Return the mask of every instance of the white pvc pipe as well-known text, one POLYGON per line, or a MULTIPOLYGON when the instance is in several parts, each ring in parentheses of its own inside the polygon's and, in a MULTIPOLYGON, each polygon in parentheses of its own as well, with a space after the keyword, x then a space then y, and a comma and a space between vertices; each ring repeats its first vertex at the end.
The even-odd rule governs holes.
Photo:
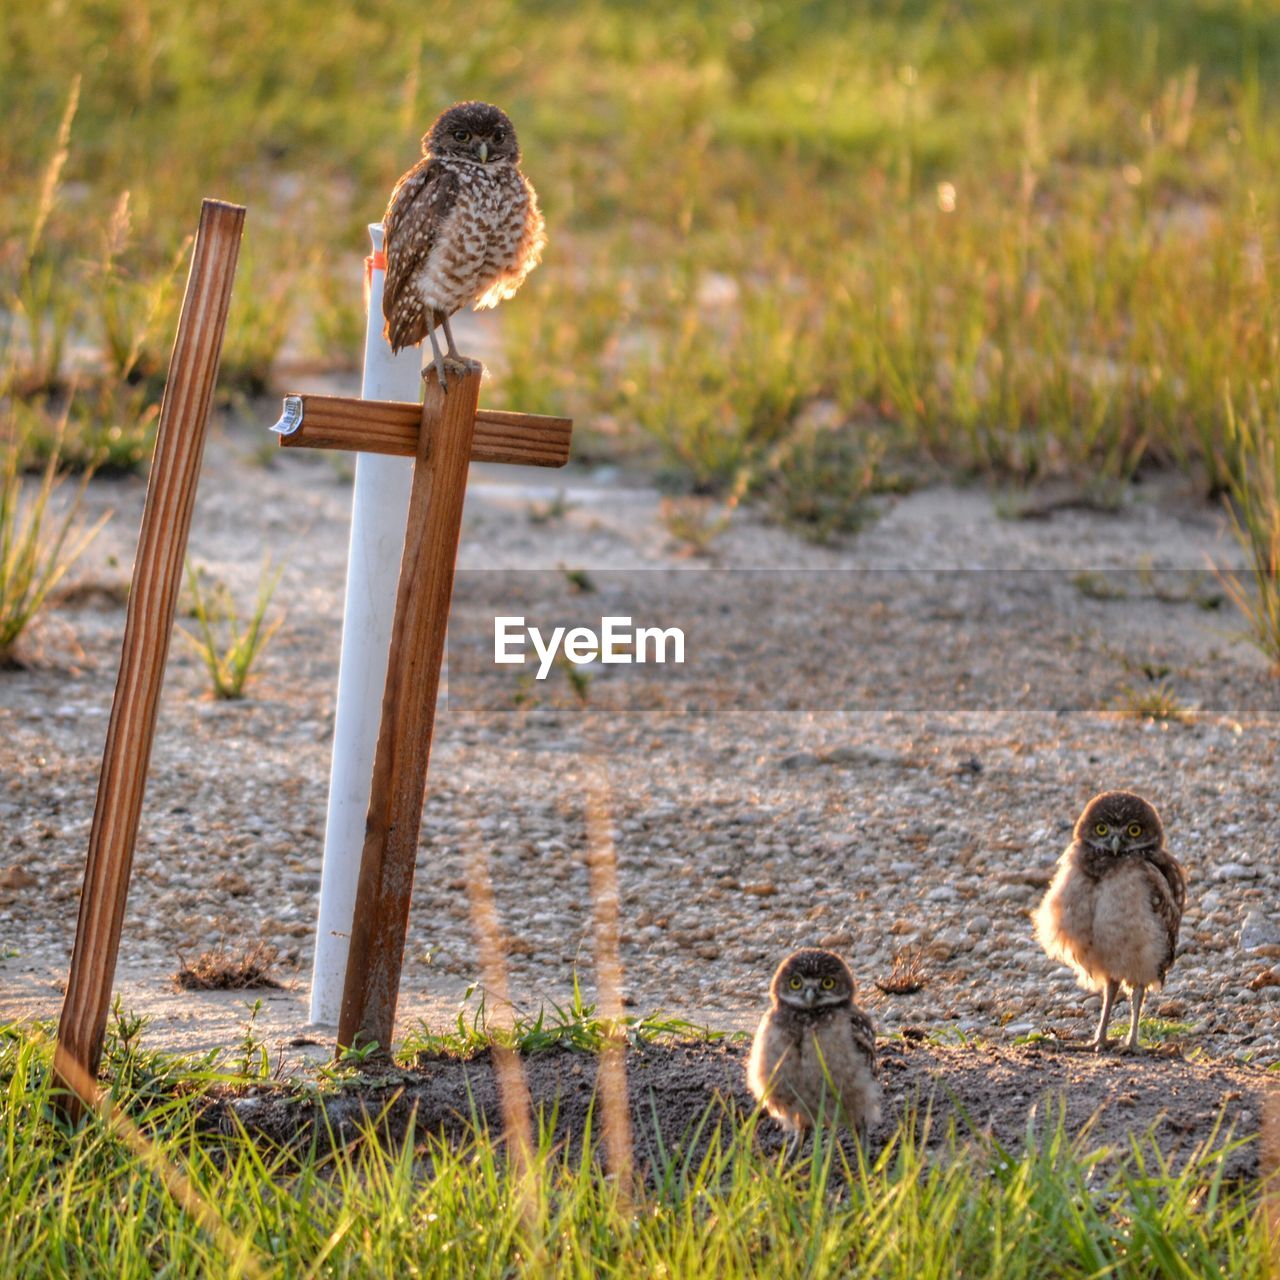
MULTIPOLYGON (((413 469, 411 459, 364 453, 357 454, 331 769, 309 1014, 315 1023, 337 1023, 340 1012, 379 725, 413 469)), ((368 400, 415 402, 422 398, 420 350, 411 347, 394 356, 383 335, 382 300, 385 270, 375 265, 370 274, 367 328, 361 396, 368 400)), ((368 225, 375 255, 381 256, 384 230, 381 223, 368 225)))

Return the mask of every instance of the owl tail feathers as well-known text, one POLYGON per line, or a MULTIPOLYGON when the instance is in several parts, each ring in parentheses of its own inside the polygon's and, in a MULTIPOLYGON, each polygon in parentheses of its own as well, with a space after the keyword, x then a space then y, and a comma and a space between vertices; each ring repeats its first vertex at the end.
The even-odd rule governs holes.
POLYGON ((427 314, 414 294, 401 291, 398 296, 388 299, 385 295, 383 312, 385 319, 384 336, 395 354, 407 347, 418 345, 427 336, 428 328, 427 314))
POLYGON ((383 334, 391 348, 393 355, 408 347, 413 346, 421 342, 427 331, 421 321, 420 313, 416 318, 417 324, 407 322, 407 318, 400 313, 389 318, 384 326, 383 334))

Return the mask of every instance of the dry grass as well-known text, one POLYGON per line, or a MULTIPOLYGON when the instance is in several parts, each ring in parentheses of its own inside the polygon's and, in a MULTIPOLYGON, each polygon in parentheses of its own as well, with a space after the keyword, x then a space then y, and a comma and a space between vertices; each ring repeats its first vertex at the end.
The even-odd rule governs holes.
POLYGON ((926 977, 924 971, 924 952, 919 946, 909 946, 900 949, 895 953, 890 974, 885 978, 875 980, 875 985, 881 992, 891 995, 905 995, 917 993, 926 985, 926 977))
POLYGON ((202 953, 191 963, 179 955, 180 967, 171 977, 175 987, 184 990, 234 990, 270 988, 279 989, 283 984, 271 973, 278 959, 278 950, 270 944, 258 942, 241 949, 227 949, 224 945, 202 953))
POLYGON ((80 519, 81 501, 89 476, 84 477, 67 503, 58 496, 65 477, 59 474, 59 452, 55 445, 36 484, 26 485, 19 464, 25 445, 19 437, 0 442, 0 668, 16 662, 15 647, 48 602, 50 595, 106 522, 106 514, 87 527, 80 519))

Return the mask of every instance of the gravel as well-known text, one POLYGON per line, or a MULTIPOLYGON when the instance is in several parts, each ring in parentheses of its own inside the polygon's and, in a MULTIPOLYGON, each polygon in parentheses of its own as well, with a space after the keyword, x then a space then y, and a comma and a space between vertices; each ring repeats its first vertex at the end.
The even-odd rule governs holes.
MULTIPOLYGON (((937 487, 887 502, 879 520, 847 545, 819 549, 742 511, 704 562, 689 561, 664 531, 655 489, 611 470, 549 474, 477 466, 469 489, 462 567, 450 651, 462 675, 439 713, 406 954, 404 1013, 444 1018, 480 975, 467 890, 482 863, 490 873, 507 942, 511 997, 525 1010, 570 999, 575 973, 591 997, 594 927, 585 820, 585 790, 597 764, 607 769, 620 892, 625 1002, 722 1028, 750 1028, 759 1014, 773 967, 790 948, 815 942, 844 950, 881 1029, 962 1027, 1000 1038, 1089 1036, 1098 1004, 1035 946, 1029 919, 1080 809, 1098 789, 1133 786, 1155 801, 1192 883, 1179 954, 1161 999, 1178 1001, 1169 1042, 1266 1065, 1280 1060, 1280 1000, 1249 985, 1280 958, 1280 815, 1276 777, 1280 686, 1237 630, 1207 563, 1238 564, 1239 554, 1216 509, 1158 484, 1137 487, 1116 515, 1069 509, 1032 523, 999 519, 990 493, 937 487), (698 651, 686 666, 596 670, 583 703, 559 674, 543 688, 467 684, 466 660, 508 593, 554 621, 630 607, 639 621, 681 619, 698 651), (1185 723, 1136 719, 1117 708, 1144 682, 1163 682, 1192 713, 1185 723), (874 986, 908 947, 920 948, 924 988, 892 997, 874 986), (562 488, 568 509, 559 519, 530 517, 562 488), (596 591, 580 592, 559 568, 588 568, 596 591), (1122 590, 1100 599, 1089 578, 1105 571, 1122 590)), ((209 444, 190 555, 249 602, 266 550, 288 567, 276 598, 288 615, 243 703, 210 703, 196 654, 176 640, 171 653, 124 932, 120 974, 131 1004, 165 1010, 177 1029, 214 1007, 168 987, 180 953, 261 940, 279 947, 295 995, 277 1007, 296 1022, 309 972, 324 821, 350 495, 346 474, 324 457, 288 453, 267 468, 250 461, 258 429, 226 424, 209 444)), ((125 614, 120 602, 145 488, 139 479, 93 481, 88 507, 117 513, 74 576, 68 599, 33 636, 35 665, 0 677, 0 1015, 57 1014, 125 614)))

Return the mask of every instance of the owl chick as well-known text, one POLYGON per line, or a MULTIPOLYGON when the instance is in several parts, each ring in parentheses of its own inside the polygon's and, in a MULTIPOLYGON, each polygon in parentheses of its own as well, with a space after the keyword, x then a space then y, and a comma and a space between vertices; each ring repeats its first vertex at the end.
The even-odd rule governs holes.
POLYGON ((1048 955, 1071 965, 1083 987, 1102 992, 1102 1011, 1091 1049, 1104 1049, 1108 1024, 1118 988, 1124 986, 1131 1004, 1131 1023, 1125 1051, 1137 1048, 1140 1015, 1146 988, 1161 985, 1173 961, 1186 895, 1186 877, 1178 861, 1167 851, 1162 823, 1152 804, 1132 792, 1110 790, 1091 800, 1076 823, 1072 842, 1060 858, 1053 881, 1034 917, 1037 937, 1048 955))
POLYGON ((519 169, 520 150, 512 121, 496 106, 474 101, 455 104, 438 117, 422 140, 423 158, 397 181, 384 216, 386 269, 383 300, 385 334, 394 352, 430 338, 434 366, 442 388, 447 390, 445 368, 434 330, 443 326, 451 365, 466 369, 468 362, 457 353, 448 318, 468 302, 482 310, 514 295, 539 260, 547 238, 535 191, 519 169))
POLYGON ((880 1113, 880 1091, 876 1071, 875 1030, 870 1018, 853 1002, 855 982, 846 962, 833 952, 806 947, 790 954, 776 970, 770 986, 771 1006, 756 1030, 748 1065, 748 1087, 771 1115, 798 1138, 822 1115, 839 1118, 863 1140, 880 1113))

